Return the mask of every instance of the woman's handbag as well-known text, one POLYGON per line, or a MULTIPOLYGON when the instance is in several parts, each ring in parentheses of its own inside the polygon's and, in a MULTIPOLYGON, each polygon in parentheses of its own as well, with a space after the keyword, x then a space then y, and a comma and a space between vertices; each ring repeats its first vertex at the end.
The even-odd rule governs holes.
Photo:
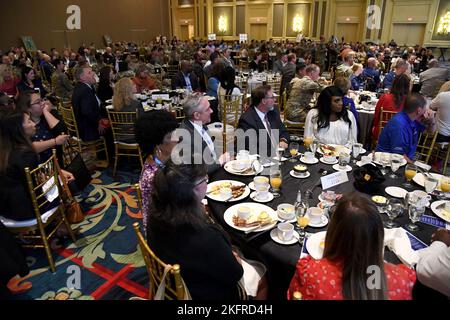
POLYGON ((76 195, 81 193, 82 190, 90 183, 92 179, 91 174, 87 168, 85 163, 80 153, 75 152, 69 142, 63 148, 65 166, 64 167, 65 170, 73 174, 76 179, 69 184, 69 188, 72 194, 76 195))

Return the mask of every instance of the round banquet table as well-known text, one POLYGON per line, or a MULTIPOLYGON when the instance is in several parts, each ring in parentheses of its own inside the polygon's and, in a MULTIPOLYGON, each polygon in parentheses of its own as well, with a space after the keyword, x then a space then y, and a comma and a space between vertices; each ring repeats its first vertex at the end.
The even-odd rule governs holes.
MULTIPOLYGON (((269 285, 270 299, 279 300, 285 300, 288 287, 295 271, 295 267, 301 253, 302 248, 298 242, 292 245, 281 245, 273 241, 270 236, 270 231, 255 232, 247 234, 231 227, 225 221, 223 216, 226 209, 238 203, 253 202, 249 197, 239 201, 226 203, 208 199, 208 204, 215 219, 231 237, 233 243, 241 248, 247 258, 259 260, 266 265, 269 285)), ((289 173, 297 163, 286 161, 280 166, 282 172, 283 182, 281 189, 281 196, 265 204, 272 208, 276 211, 277 206, 282 203, 294 204, 298 190, 302 190, 302 195, 308 188, 313 191, 309 206, 315 206, 319 202, 318 197, 322 191, 319 170, 324 169, 330 174, 336 171, 330 166, 319 161, 316 165, 308 165, 308 169, 312 176, 306 179, 299 179, 292 177, 289 173)), ((226 180, 234 180, 243 182, 248 185, 253 180, 254 176, 242 176, 230 174, 222 168, 211 176, 211 181, 226 180)), ((432 234, 437 229, 433 226, 418 222, 421 230, 411 233, 428 245, 432 234)), ((329 189, 339 193, 347 193, 355 190, 353 183, 354 181, 352 172, 348 172, 349 181, 329 189)), ((386 179, 383 184, 381 190, 388 186, 400 186, 405 180, 403 173, 403 166, 397 172, 398 178, 392 179, 386 175, 386 179)), ((385 260, 396 264, 401 263, 394 253, 385 248, 385 260)), ((394 221, 401 226, 405 226, 410 221, 405 211, 402 215, 394 221)), ((305 230, 308 234, 326 230, 326 227, 320 228, 313 228, 308 226, 305 230)), ((425 215, 435 216, 428 207, 425 215)), ((265 168, 261 175, 268 176, 269 169, 265 168)), ((422 186, 416 185, 410 191, 417 189, 423 190, 422 186)), ((383 214, 381 219, 386 220, 387 216, 383 214)), ((383 190, 382 195, 389 197, 383 190)), ((354 170, 356 165, 350 164, 354 170)), ((302 145, 300 152, 304 150, 302 145)))

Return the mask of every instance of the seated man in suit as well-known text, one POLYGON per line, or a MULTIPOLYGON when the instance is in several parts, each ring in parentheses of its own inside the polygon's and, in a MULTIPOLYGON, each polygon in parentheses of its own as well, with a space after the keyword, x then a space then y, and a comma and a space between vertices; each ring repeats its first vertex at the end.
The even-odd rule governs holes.
POLYGON ((72 105, 75 117, 77 122, 80 138, 85 142, 98 140, 105 132, 105 128, 101 124, 100 105, 100 101, 96 95, 93 85, 96 83, 95 74, 90 66, 85 64, 76 68, 74 76, 77 82, 77 84, 74 89, 72 97, 72 105))
POLYGON ((192 159, 192 155, 201 156, 201 160, 196 158, 199 162, 207 164, 208 174, 213 173, 230 160, 230 156, 227 152, 221 155, 217 155, 213 142, 209 134, 206 126, 211 120, 212 109, 210 108, 210 104, 207 98, 197 93, 189 95, 183 102, 183 109, 186 117, 181 124, 177 132, 180 142, 175 148, 172 154, 172 160, 177 162, 176 156, 179 155, 183 158, 178 158, 178 162, 192 159))
MULTIPOLYGON (((253 148, 254 144, 249 140, 253 137, 248 132, 252 129, 257 138, 257 153, 262 157, 272 157, 276 155, 278 148, 287 149, 289 142, 289 134, 281 120, 278 110, 274 108, 274 102, 275 98, 270 85, 262 85, 253 90, 251 100, 252 105, 242 116, 239 121, 238 128, 242 129, 245 133, 245 149, 253 148)), ((239 132, 237 132, 238 145, 239 150, 239 132)), ((254 149, 249 152, 253 153, 254 149)))
POLYGON ((199 82, 197 77, 192 70, 192 66, 190 65, 189 61, 183 60, 181 63, 181 70, 176 74, 174 76, 171 81, 171 85, 173 90, 178 89, 186 89, 191 92, 194 91, 199 91, 199 82))

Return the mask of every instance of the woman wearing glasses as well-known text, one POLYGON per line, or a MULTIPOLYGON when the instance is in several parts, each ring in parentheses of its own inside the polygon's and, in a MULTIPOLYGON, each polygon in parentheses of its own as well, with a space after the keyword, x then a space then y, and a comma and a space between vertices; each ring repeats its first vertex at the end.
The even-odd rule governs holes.
POLYGON ((208 180, 206 165, 184 164, 176 165, 170 159, 164 167, 155 174, 147 232, 149 245, 159 258, 169 264, 180 263, 182 276, 194 300, 239 300, 238 282, 244 281, 247 292, 258 297, 265 298, 264 286, 260 282, 262 276, 265 271, 263 266, 257 266, 261 270, 256 270, 254 266, 246 262, 233 251, 230 239, 224 230, 212 221, 206 213, 202 201, 206 193, 208 180))

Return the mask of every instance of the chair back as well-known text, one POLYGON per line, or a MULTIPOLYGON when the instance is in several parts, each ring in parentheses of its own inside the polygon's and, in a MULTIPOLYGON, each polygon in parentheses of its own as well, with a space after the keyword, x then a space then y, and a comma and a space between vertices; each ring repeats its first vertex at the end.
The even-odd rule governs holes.
POLYGON ((134 127, 135 122, 138 117, 138 111, 130 112, 112 111, 114 110, 107 109, 108 116, 111 126, 114 141, 117 142, 135 140, 134 127))
POLYGON ((303 122, 293 122, 285 119, 284 124, 285 125, 287 132, 288 130, 289 134, 294 135, 301 138, 302 137, 304 136, 305 123, 303 122))
POLYGON ((239 62, 239 68, 240 70, 249 69, 249 63, 248 59, 240 59, 239 62))
POLYGON ((184 111, 182 107, 173 107, 169 110, 179 123, 185 119, 185 115, 184 111))
POLYGON ((243 108, 244 94, 240 93, 242 94, 236 95, 219 95, 219 107, 222 123, 222 128, 223 148, 222 152, 225 153, 227 150, 227 125, 231 125, 235 129, 237 128, 240 116, 243 112, 243 108))
POLYGON ((381 107, 379 123, 379 128, 378 139, 380 135, 382 130, 393 116, 398 113, 395 111, 391 111, 383 110, 383 108, 381 107))
POLYGON ((150 286, 149 289, 149 298, 152 300, 163 278, 166 283, 165 298, 171 300, 180 300, 184 299, 186 291, 180 272, 180 264, 169 265, 160 260, 150 248, 141 233, 139 223, 135 222, 133 226, 137 236, 139 245, 145 262, 149 277, 150 286), (170 270, 164 279, 164 272, 166 268, 170 268, 170 270))
POLYGON ((77 123, 73 110, 71 103, 72 102, 66 101, 64 101, 59 104, 58 110, 61 115, 64 122, 67 128, 68 132, 67 132, 69 136, 79 139, 79 135, 77 123))
POLYGON ((418 144, 415 155, 418 157, 417 160, 426 163, 427 165, 429 161, 434 147, 438 132, 433 133, 429 133, 425 131, 421 133, 419 137, 418 144))

